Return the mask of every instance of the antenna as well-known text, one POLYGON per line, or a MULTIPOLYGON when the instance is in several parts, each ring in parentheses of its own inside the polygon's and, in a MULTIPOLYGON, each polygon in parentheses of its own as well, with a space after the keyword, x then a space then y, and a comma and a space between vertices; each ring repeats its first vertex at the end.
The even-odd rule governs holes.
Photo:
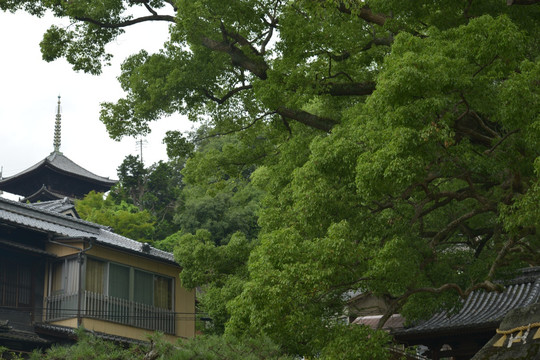
POLYGON ((143 147, 146 147, 146 145, 148 142, 142 138, 140 138, 140 139, 136 141, 137 150, 140 152, 140 159, 141 163, 145 163, 143 161, 143 147))

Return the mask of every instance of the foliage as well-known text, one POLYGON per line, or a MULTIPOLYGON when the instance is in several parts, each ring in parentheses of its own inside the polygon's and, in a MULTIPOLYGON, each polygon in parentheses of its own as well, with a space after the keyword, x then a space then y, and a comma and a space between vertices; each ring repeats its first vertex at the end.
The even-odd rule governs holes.
POLYGON ((117 170, 119 181, 112 194, 116 198, 128 201, 142 209, 142 199, 145 193, 145 181, 148 174, 148 170, 144 168, 144 165, 138 157, 139 156, 127 155, 117 170))
POLYGON ((137 156, 128 155, 118 168, 119 183, 111 190, 109 197, 117 204, 124 202, 137 206, 141 211, 150 213, 155 220, 154 229, 151 235, 152 240, 160 240, 177 231, 179 227, 174 221, 174 217, 183 186, 181 171, 184 165, 184 161, 178 157, 167 162, 159 161, 146 169, 137 156))
POLYGON ((49 359, 60 360, 82 359, 95 360, 104 360, 115 359, 120 360, 143 359, 147 351, 144 346, 135 346, 128 348, 123 347, 110 341, 104 340, 87 332, 80 327, 76 332, 77 336, 77 342, 70 346, 54 345, 43 353, 38 350, 34 351, 29 359, 41 359, 45 360, 49 359))
MULTIPOLYGON (((142 51, 125 60, 119 80, 127 97, 102 106, 101 118, 113 138, 147 132, 151 122, 176 111, 208 126, 202 138, 217 137, 216 142, 192 146, 170 133, 171 154, 190 156, 184 174, 189 185, 185 204, 191 214, 176 217, 191 229, 205 227, 219 233, 233 234, 216 220, 211 224, 199 219, 225 219, 226 210, 205 208, 206 201, 216 207, 238 209, 233 200, 237 184, 249 195, 259 190, 265 196, 258 208, 258 245, 252 248, 240 294, 227 302, 226 334, 265 334, 292 354, 332 356, 340 347, 367 346, 379 335, 361 333, 354 341, 335 325, 349 291, 368 291, 389 301, 388 315, 399 311, 411 319, 425 316, 442 306, 450 306, 477 289, 498 290, 493 281, 502 271, 538 263, 538 155, 540 92, 540 8, 537 0, 438 1, 354 0, 305 1, 245 0, 224 3, 218 0, 62 2, 0 0, 0 9, 23 9, 37 15, 47 7, 60 17, 69 17, 75 24, 65 29, 50 29, 41 46, 46 60, 64 56, 76 68, 97 74, 108 57, 103 46, 129 26, 145 21, 169 21, 171 38, 156 55, 142 51), (140 6, 149 11, 146 17, 130 18, 130 11, 140 6)), ((196 233, 181 240, 216 256, 215 240, 207 233, 196 233)), ((212 282, 211 274, 193 270, 193 278, 212 282)), ((209 264, 203 257, 192 258, 194 264, 209 264)))
POLYGON ((227 307, 228 303, 241 293, 245 281, 247 277, 247 261, 254 243, 249 241, 243 233, 235 233, 227 242, 218 247, 211 238, 211 232, 201 229, 194 234, 173 234, 175 247, 174 251, 175 257, 182 267, 180 276, 183 286, 192 289, 201 286, 198 296, 200 309, 211 317, 212 321, 204 330, 206 334, 222 334, 226 323, 231 315, 227 307))
POLYGON ((76 209, 80 217, 85 220, 111 227, 117 234, 142 242, 151 240, 154 232, 154 227, 155 219, 147 210, 140 211, 138 207, 123 201, 118 204, 113 201, 110 197, 104 198, 104 193, 96 193, 92 191, 81 200, 76 201, 76 209))
POLYGON ((241 359, 254 360, 258 359, 279 360, 293 359, 294 358, 283 354, 279 347, 266 337, 246 338, 236 338, 228 336, 207 336, 199 336, 194 340, 189 341, 182 343, 181 348, 177 353, 177 360, 205 359, 213 360, 224 359, 241 359))
POLYGON ((37 350, 30 355, 30 359, 39 360, 69 360, 74 359, 97 360, 132 360, 163 359, 177 360, 192 359, 222 359, 237 360, 252 359, 283 360, 292 358, 282 354, 281 350, 267 338, 242 338, 210 336, 202 336, 189 340, 181 339, 176 347, 162 338, 161 334, 157 333, 150 336, 150 345, 136 345, 129 347, 104 340, 87 332, 82 328, 77 330, 77 342, 70 346, 55 345, 44 352, 37 350))

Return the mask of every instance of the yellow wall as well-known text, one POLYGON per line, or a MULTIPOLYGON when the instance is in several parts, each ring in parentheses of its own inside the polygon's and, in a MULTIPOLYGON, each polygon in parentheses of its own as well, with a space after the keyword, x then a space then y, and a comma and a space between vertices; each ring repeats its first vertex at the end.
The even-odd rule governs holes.
POLYGON ((193 337, 195 334, 195 292, 187 290, 181 286, 179 276, 181 268, 177 265, 159 262, 155 260, 136 255, 130 253, 126 253, 99 246, 94 246, 91 250, 87 252, 88 255, 145 270, 171 277, 174 279, 174 287, 175 291, 174 296, 175 301, 174 306, 174 311, 180 314, 176 318, 176 335, 182 337, 193 337))
POLYGON ((69 319, 52 322, 50 323, 52 324, 60 326, 70 327, 73 328, 77 328, 77 319, 75 318, 71 318, 73 319, 69 319))
MULTIPOLYGON (((82 326, 87 330, 125 337, 146 341, 149 341, 149 336, 153 334, 152 330, 148 330, 134 327, 113 323, 101 320, 85 318, 86 319, 82 319, 82 326)), ((164 334, 163 338, 173 343, 177 341, 178 337, 166 334, 164 334)))
MULTIPOLYGON (((113 249, 98 245, 94 245, 87 253, 90 256, 134 267, 140 269, 167 276, 174 279, 174 310, 177 314, 175 328, 177 337, 191 338, 195 336, 195 292, 187 290, 181 286, 179 276, 181 268, 177 265, 162 262, 134 254, 113 249)), ((86 329, 143 340, 147 340, 148 330, 133 327, 100 320, 90 319, 83 319, 83 325, 86 329)), ((74 249, 55 244, 47 244, 47 251, 55 254, 60 257, 72 255, 79 252, 74 249)), ((77 327, 76 320, 72 324, 71 319, 58 322, 54 322, 54 324, 73 327, 77 327)), ((82 243, 69 243, 69 245, 75 246, 80 248, 87 247, 82 243)), ((45 288, 45 294, 48 294, 48 285, 46 281, 45 288)), ((166 338, 173 340, 174 336, 167 335, 166 338)))

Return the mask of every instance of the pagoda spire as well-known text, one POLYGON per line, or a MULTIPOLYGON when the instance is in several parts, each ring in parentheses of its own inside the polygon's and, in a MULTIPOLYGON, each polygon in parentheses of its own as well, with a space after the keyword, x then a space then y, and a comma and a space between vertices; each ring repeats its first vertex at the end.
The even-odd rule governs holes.
POLYGON ((60 111, 61 113, 60 99, 61 99, 60 95, 58 96, 57 111, 55 124, 54 137, 54 152, 60 153, 61 137, 61 116, 60 111))

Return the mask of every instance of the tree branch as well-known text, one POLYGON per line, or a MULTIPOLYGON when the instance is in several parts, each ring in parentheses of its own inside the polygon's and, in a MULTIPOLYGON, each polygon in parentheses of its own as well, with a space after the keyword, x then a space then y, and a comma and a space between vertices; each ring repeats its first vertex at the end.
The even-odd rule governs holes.
POLYGON ((517 133, 521 130, 519 129, 515 130, 514 130, 508 133, 503 137, 490 149, 485 151, 485 154, 489 154, 493 152, 496 148, 510 136, 513 134, 517 133))
POLYGON ((143 3, 145 7, 152 15, 156 16, 158 15, 156 11, 148 4, 148 0, 144 1, 143 3))
POLYGON ((332 129, 333 126, 337 124, 335 120, 327 118, 320 117, 301 110, 294 110, 283 107, 279 107, 276 112, 284 117, 292 119, 311 127, 328 132, 332 129))
POLYGON ((377 329, 381 329, 392 314, 396 313, 402 304, 411 296, 421 292, 434 293, 438 294, 450 290, 455 290, 464 301, 474 290, 483 289, 489 292, 502 292, 504 289, 502 285, 496 284, 488 280, 484 281, 474 285, 464 290, 457 284, 453 283, 447 283, 437 288, 433 287, 427 287, 412 289, 408 291, 393 302, 393 303, 381 318, 377 325, 377 329))
POLYGON ((376 86, 376 82, 352 82, 348 83, 328 83, 324 84, 324 89, 320 94, 328 94, 332 96, 357 96, 368 95, 372 94, 376 86))
POLYGON ((494 277, 495 273, 496 270, 498 266, 512 247, 516 242, 516 240, 512 235, 508 240, 503 246, 499 252, 496 259, 495 260, 492 264, 490 270, 488 274, 488 279, 490 280, 494 277))
POLYGON ((489 280, 486 280, 482 282, 474 285, 464 290, 457 284, 453 283, 448 283, 441 286, 437 288, 431 288, 429 287, 414 289, 406 293, 407 297, 419 292, 438 293, 452 289, 456 291, 462 299, 466 299, 470 293, 474 291, 479 289, 483 289, 489 292, 495 291, 499 292, 503 290, 502 286, 498 284, 495 284, 489 280))
POLYGON ((108 23, 99 21, 91 18, 85 17, 75 17, 75 19, 81 21, 93 24, 103 28, 107 28, 114 29, 126 27, 140 23, 151 21, 166 21, 174 23, 175 21, 175 17, 170 15, 153 15, 149 16, 141 17, 118 23, 108 23))
MULTIPOLYGON (((374 14, 368 6, 365 5, 361 7, 359 12, 355 13, 358 17, 370 23, 376 24, 380 26, 384 26, 387 18, 384 14, 374 14)), ((351 8, 346 7, 344 3, 339 3, 338 9, 341 13, 352 14, 351 8)))
POLYGON ((207 90, 205 88, 203 91, 205 94, 205 96, 221 105, 222 104, 226 102, 229 98, 240 92, 244 90, 250 89, 254 86, 250 85, 244 85, 246 86, 241 86, 237 88, 235 88, 231 90, 226 94, 223 97, 219 98, 216 97, 207 90))
POLYGON ((225 53, 229 55, 234 65, 240 66, 242 68, 249 71, 254 75, 263 80, 267 79, 267 75, 268 65, 263 61, 256 61, 244 54, 244 52, 233 45, 226 42, 221 42, 205 37, 201 37, 201 44, 211 50, 225 53))
POLYGON ((276 112, 268 112, 256 118, 250 123, 245 126, 241 127, 238 129, 228 131, 219 133, 215 133, 210 135, 198 138, 196 138, 192 141, 197 142, 198 142, 211 138, 227 135, 238 132, 248 129, 254 125, 259 121, 264 118, 264 117, 275 113, 276 112))
POLYGON ((474 209, 473 210, 461 216, 447 224, 444 228, 437 232, 437 233, 433 238, 431 242, 431 246, 434 247, 442 240, 446 237, 462 223, 467 220, 479 214, 487 212, 492 211, 491 207, 484 207, 480 208, 474 209))

